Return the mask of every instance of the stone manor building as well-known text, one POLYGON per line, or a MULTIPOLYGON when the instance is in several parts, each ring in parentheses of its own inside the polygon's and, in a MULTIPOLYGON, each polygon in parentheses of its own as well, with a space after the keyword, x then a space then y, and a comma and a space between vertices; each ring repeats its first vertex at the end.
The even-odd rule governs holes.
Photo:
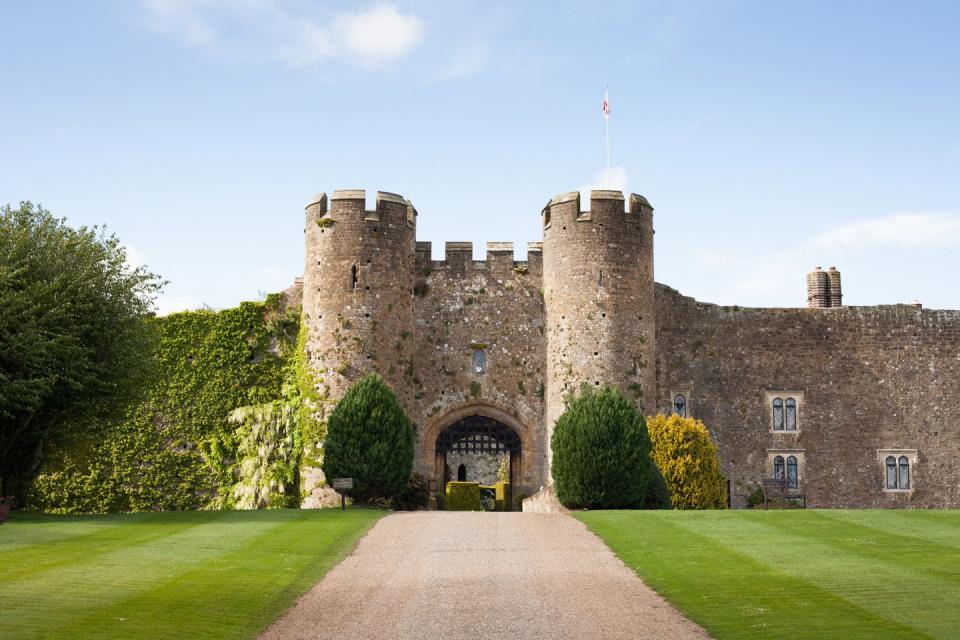
MULTIPOLYGON (((960 496, 960 311, 927 310, 918 304, 843 307, 840 272, 817 270, 807 276, 807 306, 794 308, 723 307, 694 300, 654 280, 653 208, 643 196, 593 190, 589 204, 576 191, 552 198, 541 211, 543 242, 529 242, 527 261, 515 261, 512 243, 488 243, 485 261, 473 261, 471 242, 447 242, 444 261, 432 260, 430 243, 416 241, 417 211, 407 198, 378 191, 374 210, 365 209, 365 191, 341 190, 313 197, 306 208, 302 304, 308 331, 307 354, 322 391, 335 400, 364 373, 377 370, 388 382, 417 426, 415 466, 437 492, 457 477, 489 482, 506 459, 515 493, 533 494, 550 483, 550 433, 567 397, 584 386, 615 385, 647 414, 672 412, 703 419, 715 439, 735 507, 767 477, 780 476, 803 490, 811 507, 959 507, 960 496)), ((307 474, 308 490, 317 485, 318 473, 307 474)))

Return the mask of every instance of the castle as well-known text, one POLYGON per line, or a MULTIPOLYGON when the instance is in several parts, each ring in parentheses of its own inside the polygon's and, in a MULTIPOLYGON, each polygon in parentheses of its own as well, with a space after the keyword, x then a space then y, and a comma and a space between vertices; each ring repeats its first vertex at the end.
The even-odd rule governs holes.
POLYGON ((374 210, 366 210, 364 190, 340 190, 312 198, 306 208, 302 305, 308 330, 307 355, 322 392, 335 401, 360 376, 375 370, 385 378, 417 426, 415 467, 438 492, 448 479, 488 479, 508 461, 514 493, 530 495, 549 485, 551 427, 564 409, 564 399, 584 386, 615 385, 647 414, 678 413, 703 419, 717 443, 733 506, 741 506, 763 478, 779 476, 803 490, 811 507, 960 507, 960 311, 923 310, 919 305, 843 307, 840 272, 817 270, 807 276, 807 308, 740 308, 701 303, 654 281, 653 209, 645 197, 593 190, 588 204, 575 191, 552 198, 541 211, 543 241, 529 243, 527 262, 515 261, 512 243, 488 243, 486 261, 474 261, 470 242, 446 242, 444 261, 432 261, 430 242, 416 242, 417 211, 407 198, 378 191, 374 210))

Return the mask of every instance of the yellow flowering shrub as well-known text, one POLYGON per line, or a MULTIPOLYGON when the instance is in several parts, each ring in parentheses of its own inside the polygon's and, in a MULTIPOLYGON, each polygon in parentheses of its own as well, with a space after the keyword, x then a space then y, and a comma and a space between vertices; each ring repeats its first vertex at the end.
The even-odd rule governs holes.
POLYGON ((721 509, 726 507, 726 486, 720 471, 718 451, 706 427, 702 421, 677 415, 665 416, 660 414, 646 420, 652 447, 650 456, 663 476, 670 491, 672 503, 675 509, 721 509))

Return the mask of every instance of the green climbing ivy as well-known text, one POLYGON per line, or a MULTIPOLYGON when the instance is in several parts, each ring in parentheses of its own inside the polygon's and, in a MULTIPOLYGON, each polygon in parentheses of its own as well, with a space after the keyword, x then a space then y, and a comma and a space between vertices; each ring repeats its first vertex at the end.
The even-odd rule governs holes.
POLYGON ((85 425, 73 441, 61 443, 47 455, 41 472, 33 484, 30 499, 33 506, 55 512, 95 512, 279 506, 294 504, 299 500, 299 470, 303 439, 322 438, 322 430, 308 407, 319 405, 304 355, 299 308, 284 308, 279 296, 269 296, 265 302, 245 303, 228 310, 183 312, 148 321, 159 336, 153 378, 122 419, 115 423, 85 425))

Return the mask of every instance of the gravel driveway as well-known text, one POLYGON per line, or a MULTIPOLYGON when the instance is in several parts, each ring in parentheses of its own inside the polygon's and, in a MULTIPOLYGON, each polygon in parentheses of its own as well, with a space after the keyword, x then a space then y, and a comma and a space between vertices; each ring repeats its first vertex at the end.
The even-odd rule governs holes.
POLYGON ((262 639, 335 638, 392 639, 462 638, 467 639, 588 638, 708 638, 702 629, 686 619, 650 589, 580 522, 566 515, 505 513, 418 512, 392 514, 379 521, 360 543, 355 552, 331 571, 263 634, 262 639))

